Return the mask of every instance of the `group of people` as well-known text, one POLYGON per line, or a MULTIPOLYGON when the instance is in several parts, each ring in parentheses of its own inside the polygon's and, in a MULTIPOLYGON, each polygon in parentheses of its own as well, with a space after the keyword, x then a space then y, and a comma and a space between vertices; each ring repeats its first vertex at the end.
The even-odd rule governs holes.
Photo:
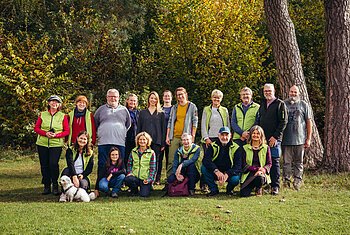
MULTIPOLYGON (((196 105, 188 100, 186 88, 180 87, 175 90, 176 104, 172 105, 172 94, 170 90, 163 91, 163 106, 156 91, 149 92, 147 109, 137 110, 138 99, 135 94, 128 94, 124 107, 119 101, 120 96, 117 89, 108 89, 106 97, 107 103, 99 107, 93 115, 88 109, 88 99, 84 96, 77 96, 75 109, 67 115, 60 111, 62 106, 62 99, 55 95, 49 97, 47 110, 39 114, 34 130, 38 134, 37 143, 44 189, 43 193, 59 195, 58 178, 60 176, 58 163, 64 144, 69 145, 66 154, 67 167, 60 173, 70 177, 75 186, 90 190, 89 175, 92 171, 94 162, 92 146, 98 144, 98 160, 97 179, 94 192, 97 197, 103 192, 116 199, 123 185, 128 186, 130 195, 149 196, 153 185, 160 185, 163 158, 166 157, 166 181, 165 190, 171 184, 183 182, 187 177, 189 194, 194 196, 196 183, 200 180, 200 187, 208 186, 209 191, 206 196, 216 196, 219 192, 218 184, 222 185, 227 182, 226 193, 232 195, 236 186, 240 185, 240 196, 250 196, 253 190, 259 197, 263 192, 263 185, 270 184, 271 194, 278 195, 280 186, 280 158, 283 151, 283 183, 285 187, 291 187, 292 179, 294 188, 299 191, 302 181, 304 148, 309 147, 312 133, 311 111, 306 102, 300 100, 299 90, 297 86, 291 86, 289 94, 289 98, 283 101, 275 97, 275 90, 273 84, 264 84, 264 99, 260 105, 252 101, 252 89, 245 87, 240 92, 241 102, 234 106, 230 120, 228 109, 222 106, 223 93, 215 88, 211 95, 212 104, 204 107, 201 122, 201 145, 194 144, 198 125, 198 111, 196 105)), ((64 194, 61 194, 60 200, 65 201, 64 194)))

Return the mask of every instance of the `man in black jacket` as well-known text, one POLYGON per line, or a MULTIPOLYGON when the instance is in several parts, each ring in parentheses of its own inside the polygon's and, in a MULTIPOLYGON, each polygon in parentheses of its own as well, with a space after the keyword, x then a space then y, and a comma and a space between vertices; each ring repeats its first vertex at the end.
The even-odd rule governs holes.
POLYGON ((208 148, 203 159, 203 163, 201 169, 203 175, 206 183, 208 184, 210 191, 206 196, 214 196, 220 193, 217 185, 215 181, 222 185, 226 182, 228 182, 226 190, 226 194, 232 195, 234 187, 238 185, 239 183, 242 165, 242 150, 237 143, 232 142, 231 137, 231 133, 229 127, 220 128, 218 136, 219 140, 211 143, 208 148))
POLYGON ((276 196, 279 192, 280 182, 279 183, 280 171, 280 166, 279 162, 281 154, 281 144, 283 132, 287 124, 288 120, 286 107, 283 101, 275 97, 275 92, 274 85, 268 83, 264 85, 264 95, 265 99, 263 100, 259 109, 259 124, 264 130, 267 142, 270 147, 271 151, 272 161, 272 167, 270 172, 271 180, 271 188, 272 186, 271 194, 276 196))

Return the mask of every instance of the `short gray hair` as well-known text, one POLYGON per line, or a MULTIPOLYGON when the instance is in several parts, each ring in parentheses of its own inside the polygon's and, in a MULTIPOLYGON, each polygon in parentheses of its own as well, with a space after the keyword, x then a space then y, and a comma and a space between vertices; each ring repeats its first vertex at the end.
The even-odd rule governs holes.
POLYGON ((249 92, 252 96, 253 94, 252 90, 248 87, 245 87, 241 89, 240 93, 245 92, 249 92))
POLYGON ((108 96, 109 93, 117 93, 118 97, 120 95, 118 90, 116 89, 109 89, 106 94, 108 96))
POLYGON ((214 89, 211 94, 211 97, 215 96, 213 95, 218 95, 220 99, 221 98, 222 100, 223 96, 223 92, 219 91, 221 90, 215 89, 214 89))

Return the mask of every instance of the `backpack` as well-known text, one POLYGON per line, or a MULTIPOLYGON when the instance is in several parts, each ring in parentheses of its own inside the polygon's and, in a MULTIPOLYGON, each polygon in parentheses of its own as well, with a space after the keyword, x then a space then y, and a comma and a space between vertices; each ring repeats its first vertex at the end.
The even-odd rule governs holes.
POLYGON ((188 178, 186 176, 183 181, 180 181, 176 180, 172 183, 168 185, 168 188, 167 195, 171 197, 182 196, 189 196, 188 182, 188 178))

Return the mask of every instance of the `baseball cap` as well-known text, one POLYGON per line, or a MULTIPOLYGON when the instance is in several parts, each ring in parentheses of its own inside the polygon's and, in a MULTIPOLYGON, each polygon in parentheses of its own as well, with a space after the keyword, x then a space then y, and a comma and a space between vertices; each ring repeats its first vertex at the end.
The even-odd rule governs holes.
POLYGON ((230 134, 231 132, 229 127, 225 126, 223 128, 222 126, 219 130, 219 134, 225 133, 230 134))
POLYGON ((51 95, 48 99, 47 101, 49 102, 50 101, 55 100, 60 103, 62 103, 62 101, 60 97, 56 95, 51 95))

